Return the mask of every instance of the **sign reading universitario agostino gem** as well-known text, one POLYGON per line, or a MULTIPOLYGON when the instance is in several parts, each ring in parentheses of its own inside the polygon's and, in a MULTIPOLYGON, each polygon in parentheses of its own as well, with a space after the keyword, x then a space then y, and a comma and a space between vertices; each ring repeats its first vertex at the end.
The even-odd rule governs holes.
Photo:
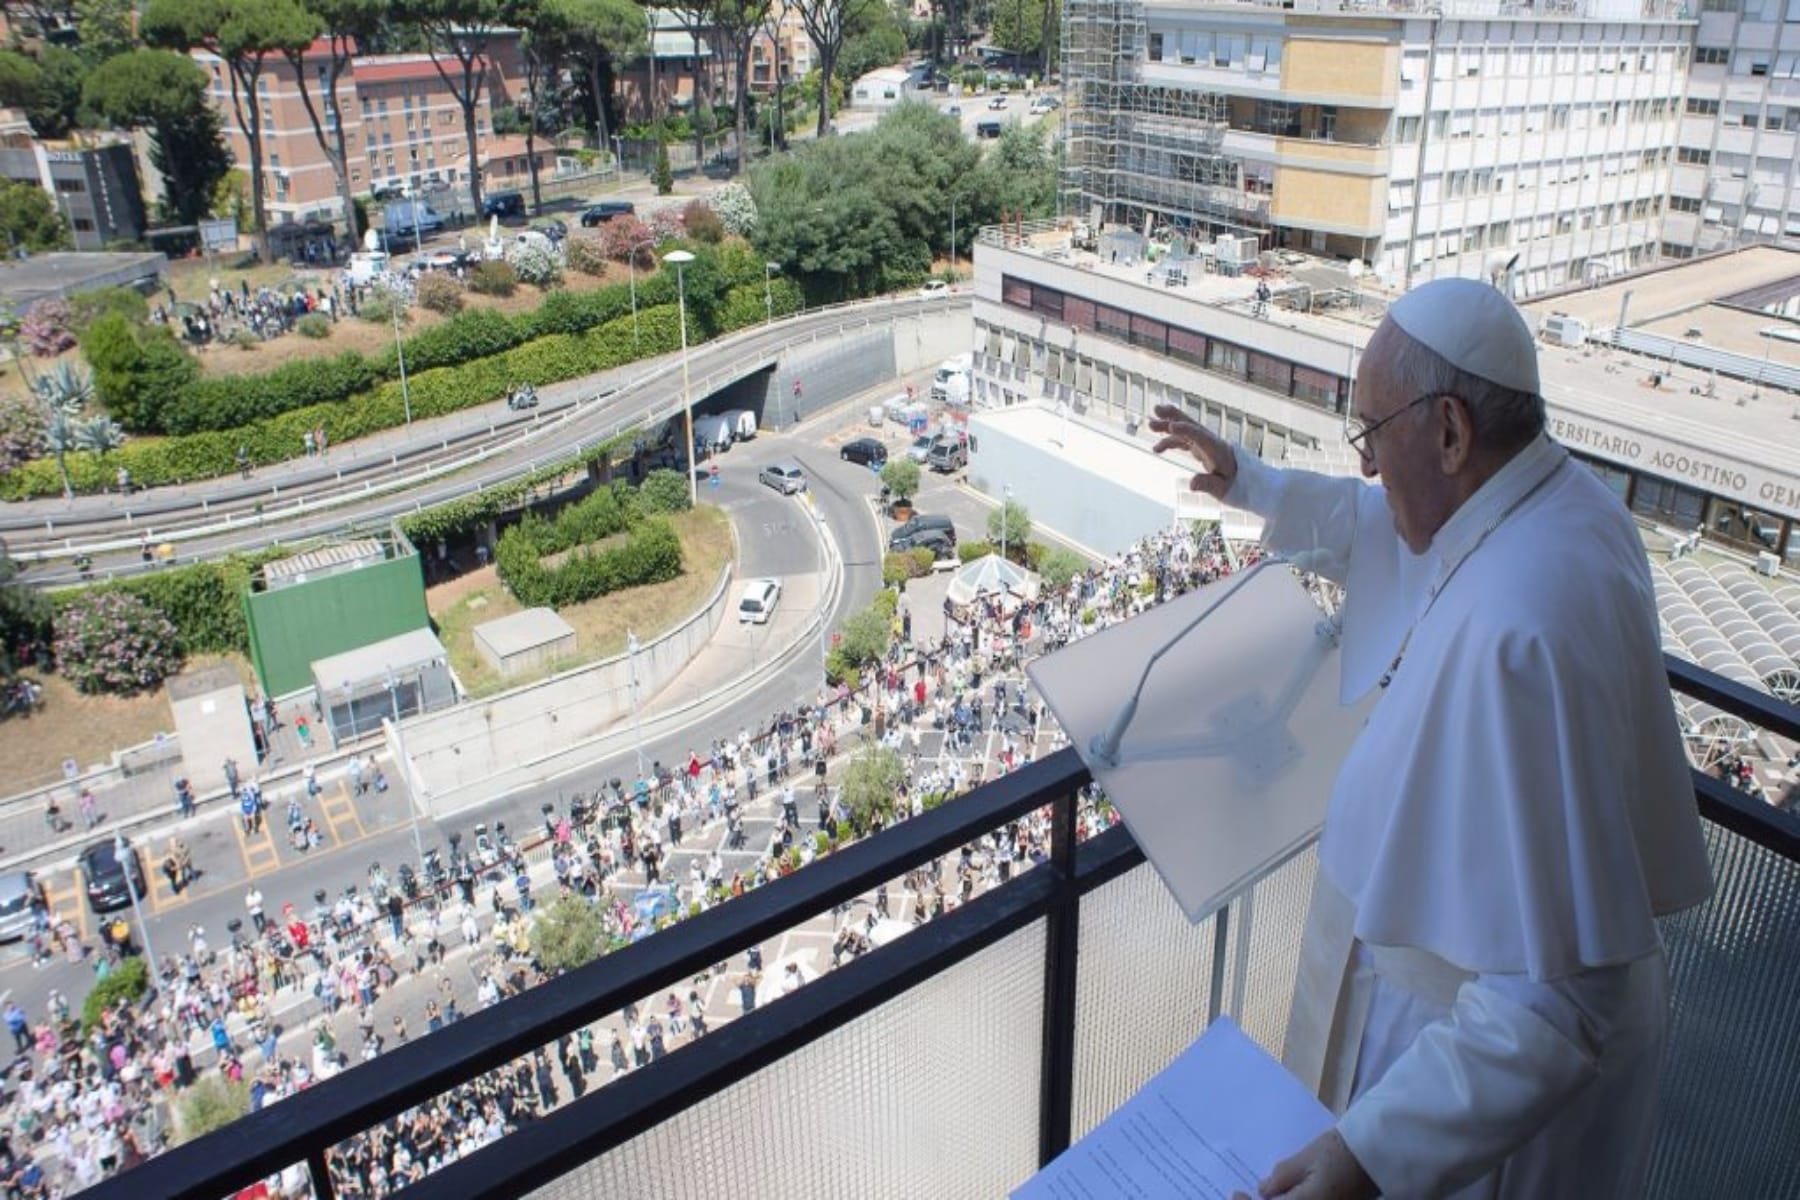
POLYGON ((1800 517, 1800 479, 1730 455, 1698 451, 1694 448, 1585 415, 1577 417, 1551 406, 1548 416, 1549 433, 1572 450, 1628 467, 1643 473, 1737 501, 1781 516, 1800 517))

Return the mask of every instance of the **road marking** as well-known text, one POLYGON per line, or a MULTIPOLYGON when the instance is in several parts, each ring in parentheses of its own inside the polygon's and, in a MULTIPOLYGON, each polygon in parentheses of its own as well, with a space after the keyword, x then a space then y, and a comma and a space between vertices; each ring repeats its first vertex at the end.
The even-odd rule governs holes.
POLYGON ((180 906, 188 903, 192 899, 191 888, 186 892, 176 893, 169 888, 166 874, 161 870, 161 858, 157 858, 147 869, 150 906, 153 914, 160 914, 166 909, 180 906))
POLYGON ((363 839, 369 835, 362 823, 346 784, 340 780, 335 794, 327 796, 322 794, 320 798, 320 809, 327 831, 338 847, 363 839), (353 834, 346 835, 342 830, 346 827, 353 829, 353 834))
POLYGON ((241 818, 234 816, 231 823, 249 878, 254 879, 282 869, 282 861, 271 836, 267 820, 263 821, 257 833, 245 835, 241 818))
POLYGON ((88 937, 88 906, 84 903, 83 891, 78 872, 69 871, 70 885, 66 889, 55 886, 48 877, 43 882, 45 900, 51 914, 53 926, 65 919, 74 924, 82 941, 86 941, 88 937))

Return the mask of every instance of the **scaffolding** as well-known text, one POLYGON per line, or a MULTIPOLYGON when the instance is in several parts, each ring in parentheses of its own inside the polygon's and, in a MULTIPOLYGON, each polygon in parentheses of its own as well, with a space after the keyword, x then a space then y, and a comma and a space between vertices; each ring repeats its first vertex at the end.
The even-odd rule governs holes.
POLYGON ((1065 144, 1061 210, 1088 223, 1095 232, 1109 225, 1126 225, 1150 236, 1182 236, 1208 241, 1222 234, 1266 238, 1271 196, 1248 188, 1241 163, 1226 154, 1223 140, 1229 125, 1229 100, 1219 93, 1146 81, 1142 76, 1149 40, 1143 0, 1067 0, 1062 30, 1065 95, 1065 144))

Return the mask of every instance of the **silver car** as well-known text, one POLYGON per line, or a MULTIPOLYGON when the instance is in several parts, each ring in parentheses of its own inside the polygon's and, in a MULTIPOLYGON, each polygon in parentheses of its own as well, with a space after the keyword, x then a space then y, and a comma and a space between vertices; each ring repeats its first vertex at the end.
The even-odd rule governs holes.
POLYGON ((790 461, 776 463, 763 468, 759 473, 759 482, 776 490, 785 495, 807 490, 807 482, 802 469, 799 465, 790 461))
POLYGON ((18 940, 30 935, 34 925, 32 901, 37 894, 37 884, 31 872, 20 870, 0 875, 0 942, 18 940))

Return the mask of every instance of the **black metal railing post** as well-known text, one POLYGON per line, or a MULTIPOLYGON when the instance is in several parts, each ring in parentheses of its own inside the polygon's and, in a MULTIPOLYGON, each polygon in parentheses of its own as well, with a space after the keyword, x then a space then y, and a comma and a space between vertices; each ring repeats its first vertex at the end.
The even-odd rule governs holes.
POLYGON ((1071 1137, 1080 889, 1075 872, 1078 796, 1073 791, 1062 794, 1052 805, 1051 854, 1047 869, 1055 874, 1054 897, 1047 912, 1043 1024, 1040 1088, 1039 1162, 1046 1165, 1070 1145, 1071 1137))

